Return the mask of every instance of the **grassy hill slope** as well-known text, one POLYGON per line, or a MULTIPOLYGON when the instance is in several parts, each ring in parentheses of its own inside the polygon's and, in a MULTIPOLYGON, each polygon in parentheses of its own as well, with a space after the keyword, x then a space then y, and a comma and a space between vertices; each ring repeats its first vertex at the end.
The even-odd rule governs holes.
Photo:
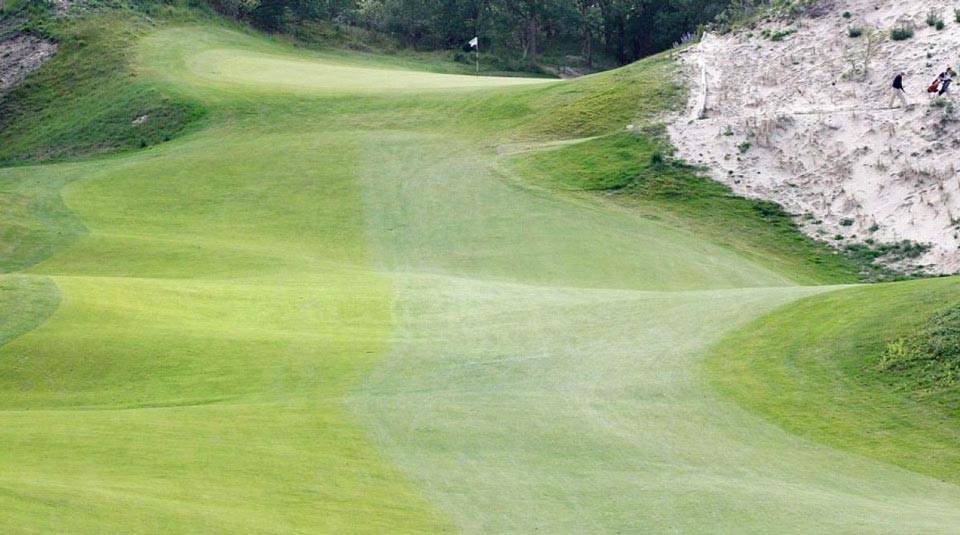
POLYGON ((936 391, 931 393, 928 382, 898 375, 881 361, 888 344, 916 337, 915 333, 932 315, 956 303, 958 280, 951 278, 855 288, 806 299, 764 317, 728 336, 706 362, 710 375, 725 394, 797 434, 853 452, 889 462, 955 484, 960 483, 960 419, 957 412, 957 382, 942 377, 936 391))
POLYGON ((94 153, 146 147, 169 140, 202 117, 204 110, 198 103, 176 98, 132 77, 130 68, 135 42, 154 26, 145 16, 122 11, 109 11, 93 16, 72 16, 48 23, 41 29, 59 44, 58 52, 46 66, 35 73, 10 94, 0 100, 0 165, 26 161, 60 160, 94 153))

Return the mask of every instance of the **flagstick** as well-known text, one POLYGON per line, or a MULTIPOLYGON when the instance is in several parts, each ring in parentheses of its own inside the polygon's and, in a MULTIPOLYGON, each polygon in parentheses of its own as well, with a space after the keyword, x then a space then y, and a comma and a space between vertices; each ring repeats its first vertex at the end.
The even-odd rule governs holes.
POLYGON ((479 40, 476 46, 475 58, 476 72, 476 76, 479 76, 479 40))

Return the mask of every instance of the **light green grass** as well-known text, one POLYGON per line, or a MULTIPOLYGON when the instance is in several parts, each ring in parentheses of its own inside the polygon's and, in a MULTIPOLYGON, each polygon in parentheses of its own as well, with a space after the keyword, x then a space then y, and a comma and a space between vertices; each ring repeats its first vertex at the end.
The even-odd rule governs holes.
POLYGON ((238 54, 236 50, 211 50, 191 57, 186 65, 188 70, 198 83, 253 86, 271 90, 306 91, 314 94, 319 91, 341 92, 351 94, 366 92, 403 91, 409 92, 442 90, 454 88, 472 88, 497 87, 509 84, 523 85, 541 83, 545 81, 531 78, 513 78, 501 79, 485 76, 454 75, 438 76, 429 73, 407 70, 332 64, 318 64, 310 59, 252 52, 238 54))
POLYGON ((464 533, 824 533, 952 533, 960 513, 956 506, 958 486, 816 444, 786 433, 713 395, 696 371, 701 354, 724 332, 748 318, 815 290, 807 289, 674 293, 563 289, 413 275, 402 280, 399 307, 403 319, 389 357, 370 377, 355 402, 398 463, 407 469, 464 533))
MULTIPOLYGON (((727 332, 783 304, 831 288, 795 286, 788 264, 762 264, 735 248, 683 228, 683 215, 658 220, 633 205, 608 203, 598 194, 559 192, 507 173, 496 147, 609 134, 676 103, 681 90, 669 81, 673 67, 665 57, 570 83, 461 77, 403 71, 402 65, 339 53, 315 54, 219 27, 197 25, 162 28, 140 41, 135 67, 140 85, 207 109, 206 128, 144 151, 79 163, 0 169, 6 203, 33 208, 0 217, 4 229, 25 218, 44 232, 14 231, 20 242, 2 253, 7 269, 27 272, 11 280, 35 317, 0 349, 0 533, 535 533, 950 533, 960 522, 960 486, 799 438, 715 395, 697 367, 706 350, 727 332), (51 314, 50 287, 55 282, 60 303, 51 314)), ((838 273, 835 265, 809 268, 824 280, 838 273)))
POLYGON ((442 273, 559 286, 676 290, 790 285, 788 277, 746 261, 739 255, 693 235, 644 218, 605 209, 593 203, 525 189, 501 179, 491 164, 492 155, 472 147, 469 137, 453 139, 449 136, 383 132, 365 135, 363 184, 372 244, 383 266, 390 271, 442 273))

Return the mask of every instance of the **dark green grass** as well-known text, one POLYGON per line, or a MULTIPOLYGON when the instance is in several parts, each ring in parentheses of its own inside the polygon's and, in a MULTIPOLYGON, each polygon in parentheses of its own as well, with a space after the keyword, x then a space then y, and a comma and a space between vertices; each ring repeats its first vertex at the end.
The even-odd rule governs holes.
POLYGON ((4 2, 0 2, 0 13, 11 13, 15 12, 19 10, 27 3, 26 0, 5 0, 4 2))
MULTIPOLYGON (((282 33, 274 34, 275 38, 295 46, 327 52, 339 51, 367 54, 378 58, 388 57, 399 64, 404 62, 411 68, 431 72, 454 74, 475 74, 477 66, 475 53, 458 50, 414 50, 406 47, 395 38, 369 29, 324 21, 298 21, 286 25, 282 33)), ((480 55, 479 72, 485 76, 515 76, 556 78, 541 68, 524 60, 485 51, 480 55)), ((547 63, 552 59, 541 54, 541 63, 547 63)), ((560 60, 549 64, 566 63, 560 55, 560 60)))
POLYGON ((806 283, 846 283, 857 281, 858 266, 848 258, 819 242, 802 234, 792 218, 776 203, 738 197, 725 185, 698 175, 695 168, 666 158, 670 145, 656 137, 660 134, 654 129, 644 134, 623 133, 548 150, 520 154, 511 158, 513 167, 527 180, 534 184, 554 189, 590 191, 605 190, 613 195, 606 197, 619 204, 643 211, 648 215, 712 238, 721 243, 744 252, 759 262, 787 274, 796 281, 806 283))
POLYGON ((522 154, 513 158, 514 167, 526 178, 534 183, 552 188, 585 191, 619 189, 629 185, 641 172, 651 167, 650 160, 652 154, 660 150, 660 143, 647 136, 627 134, 620 134, 578 143, 554 149, 522 154))
POLYGON ((45 24, 42 30, 59 43, 56 56, 0 102, 0 165, 26 161, 61 160, 96 153, 146 147, 169 140, 200 118, 205 113, 201 106, 139 83, 131 69, 134 41, 152 26, 145 17, 129 11, 114 11, 103 13, 71 17, 45 24), (136 119, 145 117, 140 124, 135 124, 136 119))
POLYGON ((904 360, 889 367, 889 344, 901 344, 911 352, 943 337, 930 330, 941 312, 956 305, 960 279, 954 277, 860 287, 807 298, 764 317, 730 335, 715 350, 706 365, 709 375, 723 393, 794 433, 856 453, 873 457, 954 483, 960 482, 960 421, 958 409, 960 390, 954 382, 943 379, 940 367, 929 368, 904 360))
POLYGON ((785 273, 798 283, 811 284, 837 284, 857 281, 860 268, 847 258, 825 244, 803 234, 788 213, 779 205, 773 202, 736 196, 726 185, 700 176, 691 168, 681 164, 651 165, 639 174, 635 182, 621 190, 622 200, 628 204, 646 205, 662 209, 677 226, 682 226, 732 248, 740 250, 754 260, 785 273))

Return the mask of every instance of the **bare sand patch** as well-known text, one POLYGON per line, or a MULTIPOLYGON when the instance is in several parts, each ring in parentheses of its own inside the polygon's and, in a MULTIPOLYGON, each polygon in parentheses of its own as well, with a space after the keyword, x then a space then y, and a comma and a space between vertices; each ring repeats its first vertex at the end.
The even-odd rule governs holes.
POLYGON ((10 38, 0 41, 0 97, 14 88, 31 72, 39 67, 56 52, 57 47, 55 43, 27 34, 20 34, 10 38))

